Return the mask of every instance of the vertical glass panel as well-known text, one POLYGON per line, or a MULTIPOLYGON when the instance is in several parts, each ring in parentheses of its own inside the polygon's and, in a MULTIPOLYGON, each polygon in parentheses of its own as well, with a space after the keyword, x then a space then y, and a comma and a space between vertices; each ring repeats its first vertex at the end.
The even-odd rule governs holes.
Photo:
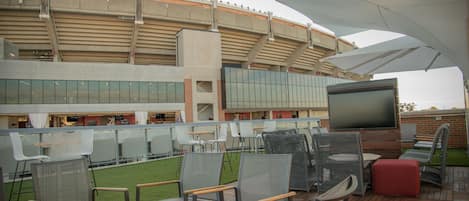
POLYGON ((0 104, 5 104, 6 102, 6 80, 0 80, 0 104))
POLYGON ((120 92, 119 85, 119 81, 110 81, 109 84, 109 102, 112 103, 119 103, 119 98, 120 100, 119 93, 120 92))
POLYGON ((44 80, 43 83, 43 103, 46 104, 55 104, 55 81, 51 80, 44 80))
POLYGON ((149 82, 139 82, 139 92, 138 92, 140 99, 140 103, 148 103, 148 90, 149 82))
POLYGON ((119 103, 130 103, 130 91, 129 82, 127 81, 120 81, 119 84, 120 91, 119 94, 120 99, 119 103))
POLYGON ((168 84, 165 82, 158 82, 157 85, 158 83, 157 91, 157 95, 158 103, 168 103, 167 89, 166 85, 168 84))
POLYGON ((109 81, 100 81, 99 88, 100 93, 99 94, 99 103, 109 103, 109 81))
POLYGON ((67 82, 67 103, 70 104, 76 104, 77 102, 77 100, 78 86, 77 87, 78 82, 74 80, 65 81, 67 82))
POLYGON ((66 104, 67 102, 66 85, 66 81, 61 80, 57 80, 56 82, 55 80, 55 86, 56 104, 66 104))
POLYGON ((88 90, 88 82, 90 81, 85 80, 81 80, 79 81, 78 82, 78 87, 77 91, 78 91, 77 103, 82 104, 88 104, 89 95, 88 90))
POLYGON ((176 103, 184 103, 184 83, 180 82, 176 83, 176 103))
POLYGON ((149 103, 157 103, 158 101, 158 93, 157 95, 158 90, 158 86, 157 82, 150 82, 149 85, 149 103))
POLYGON ((99 103, 99 81, 90 81, 88 82, 89 92, 89 102, 90 104, 94 104, 99 103))
POLYGON ((6 83, 6 103, 9 104, 18 104, 18 90, 19 92, 18 80, 7 80, 6 83))
POLYGON ((130 97, 131 103, 138 103, 139 101, 139 83, 134 81, 130 82, 129 81, 130 93, 130 97))
POLYGON ((167 85, 167 91, 168 99, 168 103, 174 103, 176 98, 175 93, 176 89, 175 87, 175 83, 173 82, 168 82, 167 85))
POLYGON ((31 84, 31 80, 19 80, 19 104, 31 104, 31 91, 32 87, 31 84))
POLYGON ((31 103, 34 104, 41 104, 43 103, 42 96, 42 80, 31 80, 31 103))

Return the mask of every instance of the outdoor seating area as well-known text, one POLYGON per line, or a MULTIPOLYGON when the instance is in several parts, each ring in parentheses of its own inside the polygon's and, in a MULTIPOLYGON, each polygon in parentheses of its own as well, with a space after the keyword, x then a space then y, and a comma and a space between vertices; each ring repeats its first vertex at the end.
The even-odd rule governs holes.
MULTIPOLYGON (((373 153, 364 153, 360 133, 356 132, 316 132, 324 129, 319 127, 315 119, 295 119, 276 122, 277 127, 270 126, 268 130, 255 131, 255 127, 265 127, 264 121, 250 121, 253 137, 240 136, 238 146, 227 146, 226 142, 234 140, 228 130, 236 132, 241 122, 222 122, 215 125, 206 123, 181 125, 176 124, 170 129, 171 151, 173 155, 152 159, 150 149, 147 156, 136 156, 130 160, 118 160, 114 165, 97 167, 92 165, 94 148, 88 142, 80 137, 93 134, 94 144, 101 136, 99 130, 82 129, 77 132, 53 133, 48 137, 39 140, 53 139, 56 141, 39 141, 39 152, 53 155, 32 158, 32 163, 27 163, 22 171, 16 171, 10 181, 21 179, 19 184, 7 183, 5 191, 10 200, 61 200, 65 197, 77 197, 75 193, 90 199, 103 200, 134 200, 138 201, 160 199, 172 197, 199 199, 226 200, 277 200, 289 198, 293 200, 334 200, 350 196, 351 200, 384 199, 420 199, 445 200, 462 199, 469 194, 469 189, 464 187, 469 183, 469 167, 448 167, 447 139, 449 134, 449 124, 444 124, 436 131, 434 142, 442 141, 441 149, 434 145, 429 159, 425 161, 409 160, 411 153, 421 152, 426 150, 407 150, 401 155, 401 159, 381 159, 381 155, 373 153), (62 144, 57 149, 64 153, 59 157, 53 146, 57 144, 62 144), (440 160, 437 167, 434 162, 436 156, 440 160), (116 191, 121 193, 108 193, 103 191, 116 191), (104 188, 99 186, 110 186, 118 188, 104 188), (205 135, 220 138, 209 139, 205 135), (62 145, 71 145, 67 149, 62 145), (28 177, 28 171, 32 177, 28 177)), ((36 135, 12 133, 10 139, 30 143, 24 140, 36 135)), ((148 135, 149 128, 145 128, 147 136, 141 138, 148 139, 146 144, 150 146, 152 142, 148 135)), ((125 146, 117 144, 118 149, 125 149, 125 146)))

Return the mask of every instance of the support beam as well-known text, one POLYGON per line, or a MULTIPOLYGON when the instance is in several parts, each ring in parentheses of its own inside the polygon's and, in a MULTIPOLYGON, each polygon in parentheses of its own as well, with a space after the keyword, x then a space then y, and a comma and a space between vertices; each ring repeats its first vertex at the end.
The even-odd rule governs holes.
POLYGON ((129 56, 129 63, 131 64, 135 64, 135 63, 136 45, 139 31, 139 27, 140 25, 136 23, 134 23, 133 31, 132 34, 132 38, 130 43, 129 56))
POLYGON ((217 0, 211 0, 211 26, 210 31, 218 32, 218 19, 217 4, 217 0))
POLYGON ((312 24, 308 23, 307 26, 307 47, 313 49, 314 47, 313 37, 312 32, 312 24))
POLYGON ((273 19, 273 13, 269 11, 268 14, 268 40, 270 41, 274 41, 275 39, 273 29, 272 23, 273 19))
POLYGON ((257 42, 249 52, 248 55, 247 61, 242 63, 242 67, 245 68, 250 68, 250 66, 253 62, 258 54, 265 45, 267 43, 268 39, 268 35, 263 35, 257 42))
POLYGON ((53 57, 54 55, 53 60, 55 62, 59 62, 62 60, 61 57, 59 50, 58 43, 59 45, 56 29, 54 18, 50 13, 48 18, 42 18, 44 21, 45 22, 48 33, 49 38, 51 42, 52 51, 53 57))
POLYGON ((144 24, 143 17, 143 4, 142 0, 135 0, 136 4, 136 10, 134 23, 137 24, 144 24))
POLYGON ((297 47, 287 59, 286 61, 286 65, 287 67, 291 67, 299 57, 301 57, 305 51, 308 47, 309 46, 308 43, 302 43, 297 47))
MULTIPOLYGON (((317 61, 313 67, 312 72, 314 74, 318 71, 319 71, 322 66, 324 62, 320 60, 317 61)), ((325 54, 323 58, 329 57, 330 56, 335 55, 335 52, 329 52, 325 54)))

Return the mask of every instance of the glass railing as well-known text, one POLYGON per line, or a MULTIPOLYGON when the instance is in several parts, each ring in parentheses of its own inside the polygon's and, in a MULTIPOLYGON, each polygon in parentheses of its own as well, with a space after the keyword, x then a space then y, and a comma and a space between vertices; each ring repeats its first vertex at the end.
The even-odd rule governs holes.
MULTIPOLYGON (((196 140, 204 140, 217 139, 219 135, 219 125, 223 123, 230 123, 230 122, 212 122, 184 123, 139 125, 97 126, 45 128, 0 129, 0 166, 2 166, 5 179, 11 178, 15 170, 16 161, 13 157, 13 150, 10 138, 8 133, 14 132, 18 132, 21 136, 23 151, 26 156, 32 156, 42 154, 49 155, 50 160, 60 160, 74 154, 65 154, 72 151, 78 157, 82 151, 78 135, 85 130, 93 130, 94 135, 93 144, 93 148, 91 156, 92 166, 105 166, 129 163, 179 155, 187 151, 216 151, 216 146, 205 146, 204 150, 202 146, 182 146, 177 135, 187 135, 187 133, 178 133, 175 128, 182 126, 188 127, 190 137, 196 140), (59 136, 66 136, 63 138, 56 138, 59 136)), ((296 129, 316 127, 319 125, 319 118, 296 118, 294 119, 281 119, 271 120, 276 122, 277 129, 296 129)), ((231 137, 230 126, 228 124, 227 137, 225 144, 228 151, 234 151, 242 149, 253 149, 255 139, 250 143, 239 144, 239 140, 235 140, 231 137)), ((243 121, 236 121, 238 127, 240 122, 251 122, 255 134, 260 134, 264 127, 264 120, 241 120, 243 121)), ((25 170, 29 171, 29 164, 25 170)))

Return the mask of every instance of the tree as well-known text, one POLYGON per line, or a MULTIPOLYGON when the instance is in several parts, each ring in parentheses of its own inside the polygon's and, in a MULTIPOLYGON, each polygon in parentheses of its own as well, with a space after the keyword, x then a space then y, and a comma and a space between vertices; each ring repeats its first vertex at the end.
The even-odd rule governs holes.
POLYGON ((438 110, 438 108, 436 106, 432 106, 428 109, 431 110, 438 110))
POLYGON ((399 106, 399 111, 402 112, 410 112, 415 110, 416 104, 413 102, 409 103, 400 103, 399 106))

